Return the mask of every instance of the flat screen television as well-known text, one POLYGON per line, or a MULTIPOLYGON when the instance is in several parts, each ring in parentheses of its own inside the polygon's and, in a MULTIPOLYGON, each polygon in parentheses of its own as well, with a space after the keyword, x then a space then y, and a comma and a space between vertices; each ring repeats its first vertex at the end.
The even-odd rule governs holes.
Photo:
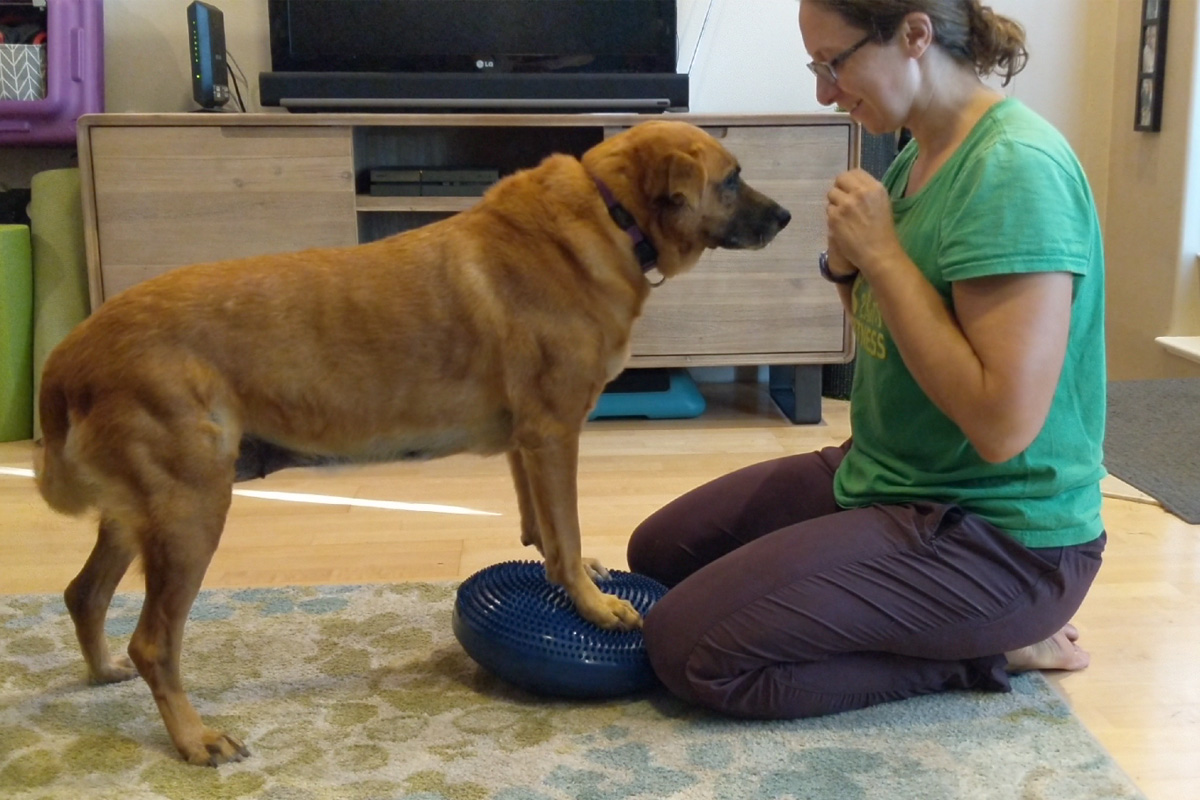
POLYGON ((631 110, 660 111, 687 107, 687 75, 676 72, 678 42, 676 0, 268 0, 272 71, 260 75, 260 93, 264 105, 280 105, 296 110, 362 109, 367 110, 631 110))

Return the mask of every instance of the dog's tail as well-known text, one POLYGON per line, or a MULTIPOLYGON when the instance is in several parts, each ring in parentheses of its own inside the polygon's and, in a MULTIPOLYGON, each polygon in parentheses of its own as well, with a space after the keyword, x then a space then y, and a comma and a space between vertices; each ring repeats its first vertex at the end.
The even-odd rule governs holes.
POLYGON ((51 508, 65 514, 80 515, 95 505, 96 489, 81 475, 78 468, 66 454, 71 431, 70 410, 67 394, 60 385, 44 384, 40 392, 39 409, 42 438, 35 446, 33 458, 36 485, 40 493, 51 508))

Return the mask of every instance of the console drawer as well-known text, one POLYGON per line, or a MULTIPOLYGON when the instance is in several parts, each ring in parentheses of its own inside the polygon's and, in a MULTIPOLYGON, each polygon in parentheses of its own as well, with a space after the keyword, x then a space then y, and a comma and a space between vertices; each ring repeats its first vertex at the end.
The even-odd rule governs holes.
POLYGON ((116 127, 94 128, 90 138, 99 249, 103 260, 102 291, 104 299, 135 283, 177 266, 313 247, 351 245, 357 241, 350 128, 327 127, 170 127, 116 127))

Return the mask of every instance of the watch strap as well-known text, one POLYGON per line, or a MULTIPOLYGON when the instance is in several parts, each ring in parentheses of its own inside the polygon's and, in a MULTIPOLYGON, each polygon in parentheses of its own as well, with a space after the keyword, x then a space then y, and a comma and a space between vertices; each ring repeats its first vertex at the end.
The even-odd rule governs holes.
POLYGON ((843 285, 853 284, 858 278, 858 271, 843 275, 835 275, 830 271, 828 251, 823 251, 819 254, 818 261, 818 269, 821 276, 826 280, 836 284, 843 285))

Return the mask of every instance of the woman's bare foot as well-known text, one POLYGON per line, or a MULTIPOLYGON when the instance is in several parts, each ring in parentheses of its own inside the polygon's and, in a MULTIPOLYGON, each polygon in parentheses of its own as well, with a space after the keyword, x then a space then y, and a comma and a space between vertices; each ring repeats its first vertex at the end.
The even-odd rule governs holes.
POLYGON ((1008 663, 1006 669, 1010 672, 1021 672, 1031 670, 1062 670, 1075 671, 1087 667, 1090 661, 1090 655, 1076 644, 1079 634, 1075 626, 1068 623, 1058 632, 1044 641, 1006 653, 1008 663))

